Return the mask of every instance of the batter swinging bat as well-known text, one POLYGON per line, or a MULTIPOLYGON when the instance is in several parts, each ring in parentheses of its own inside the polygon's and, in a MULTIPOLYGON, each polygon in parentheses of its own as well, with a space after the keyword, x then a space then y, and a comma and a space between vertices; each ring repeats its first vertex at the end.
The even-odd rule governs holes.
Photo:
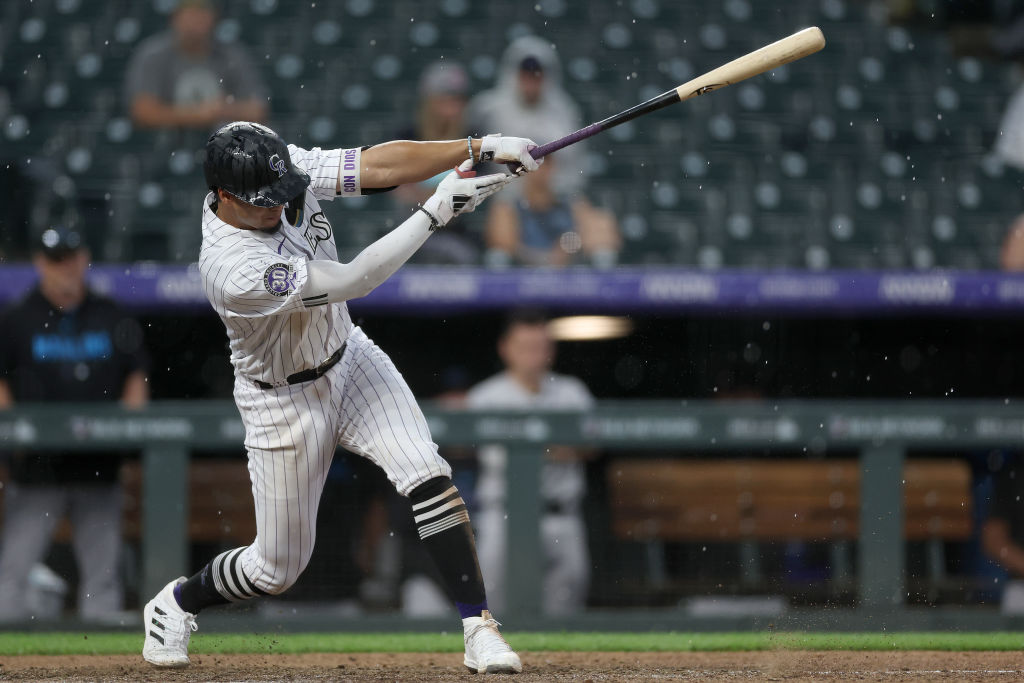
POLYGON ((531 150, 531 156, 537 159, 603 131, 648 113, 738 82, 807 56, 821 50, 825 44, 824 36, 818 27, 810 27, 749 53, 662 94, 610 117, 531 150))

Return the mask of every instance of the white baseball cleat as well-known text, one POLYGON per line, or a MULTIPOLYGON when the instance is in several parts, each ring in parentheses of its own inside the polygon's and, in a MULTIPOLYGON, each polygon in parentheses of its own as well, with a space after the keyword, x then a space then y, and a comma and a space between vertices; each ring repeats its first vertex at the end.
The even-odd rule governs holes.
POLYGON ((465 653, 464 663, 469 670, 475 673, 518 673, 522 671, 522 665, 519 657, 501 635, 498 629, 499 624, 486 609, 480 616, 463 619, 464 631, 465 653))
POLYGON ((193 614, 184 611, 178 604, 173 593, 175 586, 185 581, 185 577, 181 577, 166 585, 144 608, 144 625, 146 634, 143 649, 143 656, 146 661, 156 666, 173 668, 189 666, 188 647, 191 633, 198 628, 193 614))

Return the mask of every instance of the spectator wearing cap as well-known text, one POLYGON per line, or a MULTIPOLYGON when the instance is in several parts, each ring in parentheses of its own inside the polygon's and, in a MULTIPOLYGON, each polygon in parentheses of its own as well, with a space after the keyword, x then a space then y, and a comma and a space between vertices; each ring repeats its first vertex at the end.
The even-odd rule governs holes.
POLYGON ((213 29, 217 18, 212 2, 201 0, 181 0, 172 13, 170 29, 147 39, 138 46, 129 63, 125 86, 127 102, 132 120, 138 128, 200 129, 204 133, 220 124, 235 120, 264 121, 268 113, 267 91, 256 68, 242 48, 213 40, 213 29))
MULTIPOLYGON (((396 132, 394 139, 419 140, 438 140, 465 139, 469 133, 464 118, 468 98, 469 78, 465 69, 459 62, 444 60, 430 64, 422 71, 418 87, 418 102, 415 121, 396 132)), ((478 231, 474 232, 474 216, 468 215, 456 224, 436 233, 413 257, 413 262, 458 265, 472 264, 479 261, 481 249, 479 244, 478 231)), ((391 195, 402 208, 410 209, 429 198, 448 171, 423 182, 399 186, 391 195)))
MULTIPOLYGON (((0 410, 22 402, 98 402, 119 400, 127 408, 140 408, 149 400, 145 358, 140 327, 111 300, 90 291, 85 279, 91 254, 77 232, 56 226, 43 232, 32 257, 39 280, 26 296, 5 311, 0 322, 5 330, 5 343, 0 346, 0 410)), ((118 617, 123 603, 120 564, 122 499, 118 476, 120 457, 108 454, 29 451, 11 454, 11 484, 5 489, 2 546, 0 550, 0 621, 31 619, 27 602, 29 571, 45 557, 56 523, 66 515, 73 527, 73 548, 79 571, 79 612, 84 619, 103 620, 118 617)))
POLYGON ((415 126, 402 131, 404 139, 425 140, 435 140, 456 139, 467 135, 466 125, 464 119, 469 87, 469 80, 466 70, 460 63, 447 60, 430 64, 422 73, 419 81, 418 92, 419 99, 415 126))
MULTIPOLYGON (((504 53, 495 87, 476 95, 469 104, 466 116, 473 134, 497 132, 508 135, 524 135, 541 143, 556 139, 583 126, 579 108, 563 87, 561 62, 550 42, 535 36, 524 36, 512 42, 504 53)), ((586 143, 578 143, 560 151, 560 171, 552 180, 555 192, 565 198, 579 192, 585 187, 584 169, 586 143)), ((503 200, 509 201, 517 188, 513 185, 504 192, 503 200)))

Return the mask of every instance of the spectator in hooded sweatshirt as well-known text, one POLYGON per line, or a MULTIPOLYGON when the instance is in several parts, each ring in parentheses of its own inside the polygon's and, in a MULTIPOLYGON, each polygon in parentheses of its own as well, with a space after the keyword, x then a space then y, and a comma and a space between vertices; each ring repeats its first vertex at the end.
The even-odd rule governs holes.
MULTIPOLYGON (((497 83, 494 88, 479 94, 470 101, 467 116, 471 131, 475 134, 499 131, 506 135, 527 136, 541 144, 581 128, 583 124, 579 108, 563 88, 561 63, 550 42, 535 36, 524 36, 511 43, 502 57, 497 83)), ((552 180, 556 194, 569 199, 584 188, 585 144, 577 143, 559 152, 559 174, 552 180)), ((510 200, 515 192, 504 199, 510 200)))

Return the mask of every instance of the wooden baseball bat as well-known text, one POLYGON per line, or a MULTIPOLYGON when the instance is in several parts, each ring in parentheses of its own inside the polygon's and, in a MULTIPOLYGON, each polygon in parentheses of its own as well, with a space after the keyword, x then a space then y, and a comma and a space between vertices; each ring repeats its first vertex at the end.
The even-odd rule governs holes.
POLYGON ((531 150, 531 157, 539 158, 625 122, 681 101, 687 100, 744 80, 817 52, 825 46, 824 36, 818 27, 809 27, 787 37, 753 51, 675 88, 626 110, 531 150))

